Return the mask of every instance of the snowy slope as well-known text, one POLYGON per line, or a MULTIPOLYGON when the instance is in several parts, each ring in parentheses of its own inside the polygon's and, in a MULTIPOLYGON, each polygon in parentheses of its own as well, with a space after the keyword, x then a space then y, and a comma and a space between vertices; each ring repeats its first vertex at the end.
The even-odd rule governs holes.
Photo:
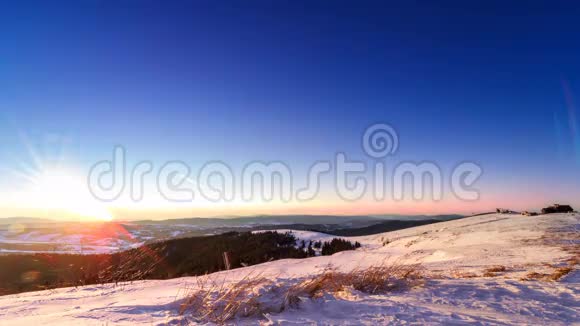
POLYGON ((253 231, 253 233, 257 233, 271 231, 275 231, 281 233, 290 233, 294 235, 298 240, 303 240, 307 243, 310 241, 314 242, 319 241, 329 241, 335 238, 346 238, 344 237, 340 237, 318 232, 300 230, 280 229, 274 230, 265 230, 253 231))
MULTIPOLYGON (((580 322, 580 278, 577 268, 558 282, 521 280, 531 273, 551 274, 560 266, 564 266, 570 257, 579 253, 580 235, 580 215, 563 214, 529 217, 514 215, 491 214, 423 226, 371 236, 350 238, 363 244, 363 248, 356 251, 341 252, 334 255, 297 260, 288 259, 209 275, 213 279, 234 282, 249 274, 256 273, 280 283, 288 282, 317 273, 329 265, 348 271, 354 268, 394 262, 422 263, 429 278, 423 287, 404 292, 393 292, 386 295, 372 295, 356 292, 342 298, 329 297, 303 305, 298 309, 269 315, 262 321, 271 324, 376 324, 380 323, 461 324, 468 322, 491 324, 543 324, 566 325, 580 322), (487 268, 500 265, 506 270, 484 276, 487 268)), ((146 281, 123 285, 103 285, 61 289, 0 297, 0 319, 2 325, 133 324, 180 324, 186 320, 178 314, 178 306, 185 289, 197 286, 195 277, 163 281, 146 281)), ((296 231, 296 237, 306 239, 327 239, 327 235, 296 231)), ((235 323, 256 324, 258 319, 239 319, 235 323)))

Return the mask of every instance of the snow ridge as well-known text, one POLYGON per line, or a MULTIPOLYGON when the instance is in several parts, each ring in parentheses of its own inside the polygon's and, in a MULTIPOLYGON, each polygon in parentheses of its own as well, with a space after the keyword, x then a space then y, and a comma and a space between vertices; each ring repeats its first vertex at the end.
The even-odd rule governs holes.
MULTIPOLYGON (((354 291, 347 296, 339 298, 329 297, 308 301, 299 308, 265 315, 260 320, 266 324, 336 324, 351 325, 370 324, 404 324, 411 322, 422 324, 448 324, 481 323, 494 325, 517 324, 537 324, 568 325, 580 321, 580 277, 577 264, 580 244, 580 214, 556 214, 536 216, 525 216, 502 214, 489 214, 363 237, 350 237, 349 241, 358 241, 364 246, 356 251, 341 252, 334 255, 295 260, 287 259, 214 274, 207 276, 228 283, 238 281, 250 273, 257 273, 273 282, 287 282, 318 273, 329 265, 344 271, 376 265, 381 262, 420 263, 425 268, 428 281, 423 287, 384 295, 371 295, 354 291), (532 275, 549 275, 566 266, 571 270, 558 281, 533 278, 532 275)), ((188 316, 179 314, 179 306, 186 289, 197 286, 196 276, 162 281, 144 281, 118 285, 108 284, 19 294, 0 297, 0 320, 7 325, 90 325, 179 324, 189 321, 188 316)), ((298 239, 311 240, 328 239, 332 236, 304 231, 293 231, 298 239)), ((232 320, 234 324, 257 324, 257 317, 232 320)))

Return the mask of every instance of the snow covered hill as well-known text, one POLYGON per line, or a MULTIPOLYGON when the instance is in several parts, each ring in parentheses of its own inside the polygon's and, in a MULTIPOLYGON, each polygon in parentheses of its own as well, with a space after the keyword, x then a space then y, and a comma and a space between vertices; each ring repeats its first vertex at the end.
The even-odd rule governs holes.
MULTIPOLYGON (((345 271, 379 265, 420 263, 425 270, 426 281, 423 286, 403 291, 396 291, 385 294, 367 294, 353 290, 341 296, 328 296, 304 302, 298 308, 269 313, 262 317, 239 318, 231 322, 238 324, 255 324, 260 321, 266 324, 404 324, 411 322, 422 324, 461 324, 470 322, 482 324, 543 324, 566 325, 580 322, 580 275, 577 264, 580 253, 580 214, 558 214, 528 217, 516 215, 490 214, 428 225, 371 236, 348 238, 363 244, 359 250, 341 252, 334 255, 295 260, 287 259, 201 277, 193 277, 161 281, 147 281, 116 285, 111 284, 61 289, 0 297, 0 319, 4 325, 149 324, 153 325, 178 324, 192 321, 188 314, 179 315, 179 306, 188 289, 195 289, 203 278, 231 285, 249 275, 258 275, 278 284, 286 284, 319 273, 330 266, 345 271)), ((327 235, 296 230, 295 236, 307 240, 330 239, 327 235)))

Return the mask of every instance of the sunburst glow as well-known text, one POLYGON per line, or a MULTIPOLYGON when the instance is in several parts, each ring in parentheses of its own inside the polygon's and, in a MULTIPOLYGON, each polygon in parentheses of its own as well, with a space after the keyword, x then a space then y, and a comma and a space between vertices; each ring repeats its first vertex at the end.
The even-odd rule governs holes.
POLYGON ((60 170, 45 171, 33 178, 33 188, 30 193, 30 200, 48 210, 64 211, 70 214, 73 214, 85 219, 93 219, 107 221, 112 220, 112 216, 104 205, 98 202, 91 196, 85 183, 81 177, 70 171, 60 170))

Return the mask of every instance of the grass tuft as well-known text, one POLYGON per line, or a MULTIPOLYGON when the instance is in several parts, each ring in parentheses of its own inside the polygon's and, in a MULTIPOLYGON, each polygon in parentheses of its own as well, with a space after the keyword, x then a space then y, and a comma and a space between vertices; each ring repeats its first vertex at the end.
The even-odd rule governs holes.
POLYGON ((550 280, 554 281, 558 281, 565 276, 570 273, 573 269, 572 267, 560 267, 562 268, 557 268, 549 277, 550 280))
POLYGON ((551 274, 544 273, 532 272, 528 273, 522 280, 528 281, 532 280, 547 281, 559 281, 568 274, 574 270, 574 267, 565 267, 555 268, 551 274))
POLYGON ((485 272, 494 273, 504 272, 508 270, 507 269, 505 266, 494 266, 485 270, 485 272))
POLYGON ((345 293, 352 291, 357 291, 370 294, 381 294, 397 290, 403 290, 423 284, 423 269, 418 265, 405 265, 393 264, 368 267, 363 269, 356 269, 346 273, 338 271, 330 266, 317 275, 280 285, 259 275, 249 274, 239 281, 228 284, 224 280, 216 282, 206 277, 200 277, 196 286, 189 290, 179 309, 180 314, 189 314, 197 322, 205 323, 209 322, 221 324, 236 318, 257 316, 261 317, 270 313, 277 313, 289 309, 300 309, 300 304, 308 300, 314 300, 328 295, 338 298, 344 298, 345 293))

